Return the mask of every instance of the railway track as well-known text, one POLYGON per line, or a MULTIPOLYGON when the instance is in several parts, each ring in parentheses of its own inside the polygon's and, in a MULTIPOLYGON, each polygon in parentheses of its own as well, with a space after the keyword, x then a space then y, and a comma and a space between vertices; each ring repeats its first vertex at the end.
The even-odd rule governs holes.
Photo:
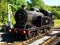
POLYGON ((0 45, 47 45, 51 43, 52 41, 56 39, 59 32, 60 31, 52 31, 54 32, 49 32, 51 33, 46 35, 46 33, 42 34, 43 35, 40 34, 37 36, 28 40, 24 41, 16 41, 18 42, 14 41, 13 43, 1 42, 0 41, 0 45))
POLYGON ((44 36, 36 41, 35 41, 32 43, 28 45, 47 45, 51 43, 51 41, 55 40, 57 37, 58 33, 60 33, 59 31, 53 31, 53 32, 45 36, 44 36))
POLYGON ((51 42, 47 45, 57 45, 60 41, 60 36, 57 36, 54 40, 50 41, 51 42))
POLYGON ((41 44, 42 45, 49 45, 47 44, 51 43, 51 40, 52 42, 55 38, 56 40, 56 35, 52 36, 51 38, 47 39, 48 40, 41 44))
POLYGON ((60 26, 56 26, 58 27, 52 27, 51 29, 56 31, 60 31, 60 26))
MULTIPOLYGON (((0 41, 0 45, 29 45, 27 44, 31 43, 36 40, 40 38, 45 35, 47 34, 45 32, 44 34, 40 34, 35 37, 32 38, 25 41, 14 41, 13 43, 1 42, 0 41)), ((5 33, 0 33, 0 35, 4 34, 5 33)), ((0 37, 1 38, 1 35, 0 37)), ((2 40, 3 39, 1 39, 1 40, 2 40)))

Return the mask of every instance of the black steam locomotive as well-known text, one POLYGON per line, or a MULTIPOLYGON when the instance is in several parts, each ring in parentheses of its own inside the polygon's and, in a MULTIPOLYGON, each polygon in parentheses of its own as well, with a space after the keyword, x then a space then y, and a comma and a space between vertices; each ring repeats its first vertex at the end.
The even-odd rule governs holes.
POLYGON ((23 10, 18 10, 15 14, 15 18, 16 24, 15 22, 14 28, 11 28, 7 27, 7 32, 12 33, 10 34, 17 33, 15 34, 19 33, 18 34, 26 39, 32 37, 36 36, 37 34, 42 33, 43 33, 51 30, 50 29, 54 24, 53 18, 54 20, 53 15, 51 12, 43 10, 40 10, 38 13, 35 9, 31 8, 31 10, 25 10, 21 9, 23 10))

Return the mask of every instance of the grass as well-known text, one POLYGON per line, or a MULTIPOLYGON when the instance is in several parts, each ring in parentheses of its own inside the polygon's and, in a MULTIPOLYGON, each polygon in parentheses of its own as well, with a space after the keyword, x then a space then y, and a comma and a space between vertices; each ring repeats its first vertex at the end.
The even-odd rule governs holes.
POLYGON ((55 19, 54 22, 54 27, 60 26, 60 19, 55 19))

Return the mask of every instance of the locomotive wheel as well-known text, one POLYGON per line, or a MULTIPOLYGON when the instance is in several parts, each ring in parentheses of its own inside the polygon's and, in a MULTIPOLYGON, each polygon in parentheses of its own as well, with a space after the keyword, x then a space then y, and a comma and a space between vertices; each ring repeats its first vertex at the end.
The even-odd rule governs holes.
POLYGON ((38 31, 36 29, 35 34, 36 37, 38 35, 38 31))
POLYGON ((37 35, 41 34, 40 33, 40 31, 37 31, 37 35))
POLYGON ((26 41, 28 38, 28 36, 26 34, 25 37, 26 41))
POLYGON ((35 37, 36 33, 35 35, 35 32, 33 32, 32 37, 35 37))
POLYGON ((42 33, 45 33, 45 29, 42 29, 42 33))
POLYGON ((27 40, 28 38, 27 34, 26 36, 25 34, 23 37, 23 40, 27 40))
POLYGON ((43 32, 43 30, 40 30, 41 35, 43 32))
POLYGON ((29 38, 32 38, 33 36, 31 31, 30 34, 29 38))
POLYGON ((47 26, 47 32, 49 33, 51 31, 49 26, 48 28, 47 26))
POLYGON ((31 32, 30 35, 30 37, 35 37, 36 36, 35 32, 31 32))
POLYGON ((43 30, 45 31, 44 32, 46 33, 47 32, 47 28, 43 30))

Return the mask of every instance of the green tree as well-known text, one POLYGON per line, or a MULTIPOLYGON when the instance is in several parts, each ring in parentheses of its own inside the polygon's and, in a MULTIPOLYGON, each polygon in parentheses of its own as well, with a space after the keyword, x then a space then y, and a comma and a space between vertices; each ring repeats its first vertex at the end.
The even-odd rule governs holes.
POLYGON ((52 11, 55 17, 55 19, 60 19, 60 7, 58 6, 49 6, 52 8, 50 10, 52 11))
POLYGON ((12 4, 15 9, 17 9, 21 7, 21 5, 27 5, 27 4, 26 0, 8 0, 8 5, 9 3, 12 4))
POLYGON ((35 7, 41 9, 45 9, 46 7, 46 6, 42 0, 30 0, 31 2, 32 7, 35 7))
POLYGON ((7 0, 0 0, 0 24, 1 22, 6 23, 7 22, 7 18, 6 18, 8 13, 7 12, 7 0))

